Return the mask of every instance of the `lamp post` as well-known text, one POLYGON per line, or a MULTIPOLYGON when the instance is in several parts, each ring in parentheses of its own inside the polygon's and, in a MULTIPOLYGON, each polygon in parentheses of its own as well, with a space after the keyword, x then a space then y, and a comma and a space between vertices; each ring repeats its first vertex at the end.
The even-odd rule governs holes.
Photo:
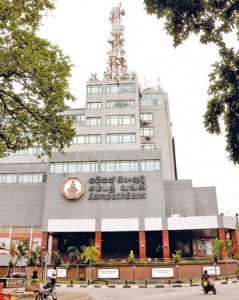
POLYGON ((214 265, 215 269, 215 277, 217 277, 217 265, 215 261, 214 265))
POLYGON ((132 268, 132 279, 134 280, 132 280, 134 284, 135 274, 135 264, 132 268))
POLYGON ((89 280, 90 284, 92 281, 91 277, 92 277, 91 262, 91 256, 89 259, 89 280))
POLYGON ((176 281, 178 284, 178 265, 176 263, 176 281))

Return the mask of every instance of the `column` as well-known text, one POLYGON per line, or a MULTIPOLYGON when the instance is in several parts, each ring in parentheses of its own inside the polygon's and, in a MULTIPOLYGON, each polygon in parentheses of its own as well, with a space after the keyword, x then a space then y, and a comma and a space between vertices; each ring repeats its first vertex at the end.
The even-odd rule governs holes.
POLYGON ((163 251, 163 258, 165 259, 169 259, 170 257, 170 250, 169 239, 169 235, 168 230, 164 230, 162 231, 162 235, 163 251))
POLYGON ((139 258, 142 259, 146 258, 146 246, 145 231, 140 231, 139 234, 139 258))
POLYGON ((230 230, 230 234, 232 242, 233 250, 233 252, 234 254, 239 253, 238 244, 237 231, 235 230, 230 230))
POLYGON ((42 242, 41 247, 44 252, 47 252, 48 248, 48 234, 49 236, 48 232, 42 232, 42 242))
POLYGON ((95 232, 95 246, 100 252, 98 256, 98 259, 101 259, 102 257, 102 233, 100 232, 95 232))
MULTIPOLYGON (((224 241, 226 240, 226 236, 225 229, 223 228, 218 228, 218 236, 219 240, 223 240, 224 241)), ((226 254, 225 250, 223 250, 221 256, 223 258, 227 257, 226 256, 226 254)))

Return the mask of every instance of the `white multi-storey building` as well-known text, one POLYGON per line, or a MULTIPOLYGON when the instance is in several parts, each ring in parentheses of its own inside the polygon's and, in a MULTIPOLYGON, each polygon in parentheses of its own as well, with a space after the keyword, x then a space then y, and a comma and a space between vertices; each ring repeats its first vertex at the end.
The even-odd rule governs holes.
MULTIPOLYGON (((168 258, 177 250, 181 250, 183 256, 209 256, 213 254, 213 240, 217 237, 223 240, 227 237, 232 239, 234 252, 238 252, 235 218, 218 215, 217 201, 215 187, 192 187, 192 180, 178 180, 173 139, 171 131, 171 124, 167 94, 160 87, 140 89, 136 73, 128 73, 124 57, 123 40, 123 28, 121 22, 123 11, 120 6, 111 11, 112 32, 109 41, 111 47, 107 69, 101 81, 93 73, 87 83, 86 108, 67 110, 65 114, 71 116, 75 122, 76 134, 69 149, 65 149, 66 154, 53 153, 52 158, 45 157, 39 158, 35 157, 38 147, 30 148, 0 159, 0 244, 8 249, 15 239, 23 238, 28 240, 31 249, 38 245, 52 253, 57 249, 64 256, 69 246, 79 247, 93 242, 100 251, 101 258, 125 258, 132 249, 137 258, 168 258)), ((0 265, 6 265, 10 259, 9 251, 0 249, 0 265)))

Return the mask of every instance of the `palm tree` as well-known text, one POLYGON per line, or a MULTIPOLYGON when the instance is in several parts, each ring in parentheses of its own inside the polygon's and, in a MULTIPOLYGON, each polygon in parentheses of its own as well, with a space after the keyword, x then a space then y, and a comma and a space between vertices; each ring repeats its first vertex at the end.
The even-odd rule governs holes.
POLYGON ((89 282, 91 282, 92 272, 91 267, 94 263, 99 260, 98 259, 100 252, 94 245, 86 247, 84 246, 81 247, 82 251, 81 258, 87 262, 89 262, 89 282))
POLYGON ((21 262, 20 263, 19 267, 19 271, 20 271, 22 263, 22 258, 25 258, 29 252, 29 240, 27 239, 20 239, 16 241, 15 246, 15 252, 17 256, 17 261, 21 262))
POLYGON ((79 264, 81 260, 81 253, 78 249, 78 248, 74 246, 70 246, 69 248, 68 246, 68 255, 69 263, 72 264, 76 264, 77 268, 76 273, 76 277, 78 277, 79 265, 79 264))
POLYGON ((83 246, 81 247, 82 251, 81 257, 84 261, 88 262, 89 261, 90 263, 94 263, 99 260, 98 259, 100 252, 95 246, 91 246, 85 247, 87 246, 83 246))

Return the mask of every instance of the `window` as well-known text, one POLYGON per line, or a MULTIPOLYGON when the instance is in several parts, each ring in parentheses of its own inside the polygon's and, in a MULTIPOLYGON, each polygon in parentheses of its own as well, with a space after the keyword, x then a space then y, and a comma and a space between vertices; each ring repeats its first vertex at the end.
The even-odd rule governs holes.
POLYGON ((0 184, 5 184, 16 183, 17 181, 17 174, 0 174, 0 184))
POLYGON ((75 115, 71 115, 72 120, 76 122, 84 122, 85 120, 85 115, 83 114, 79 114, 75 115))
POLYGON ((98 109, 102 109, 102 102, 87 102, 86 107, 87 109, 91 110, 98 109))
POLYGON ((45 173, 23 173, 21 174, 0 174, 0 184, 21 183, 37 183, 46 182, 47 174, 45 173))
POLYGON ((107 94, 118 93, 134 93, 135 91, 135 85, 132 83, 128 84, 118 84, 118 85, 116 84, 106 85, 106 92, 107 94))
POLYGON ((48 175, 41 173, 26 173, 22 174, 19 174, 19 183, 37 183, 46 182, 46 176, 48 175))
POLYGON ((29 147, 29 148, 21 150, 17 150, 16 152, 12 153, 9 154, 11 155, 19 156, 24 155, 36 155, 41 153, 42 149, 42 147, 29 147))
POLYGON ((163 105, 163 94, 161 93, 156 93, 152 94, 150 93, 144 93, 146 94, 142 94, 142 96, 140 100, 140 106, 158 106, 163 105))
POLYGON ((103 86, 101 85, 87 85, 87 94, 102 94, 103 92, 103 86))
POLYGON ((113 109, 130 108, 134 108, 135 106, 135 101, 133 100, 108 100, 106 103, 106 108, 109 109, 113 109))
POLYGON ((138 171, 139 165, 138 161, 101 161, 100 166, 101 172, 127 172, 138 171))
POLYGON ((90 118, 86 118, 86 125, 89 126, 101 126, 102 124, 102 118, 100 117, 92 117, 90 118))
POLYGON ((93 173, 98 172, 98 166, 99 166, 98 162, 94 162, 76 162, 58 163, 51 163, 50 166, 50 173, 93 173))
POLYGON ((152 121, 153 119, 153 113, 141 113, 140 116, 140 120, 143 121, 152 121))
POLYGON ((135 115, 118 115, 114 116, 107 116, 106 120, 106 124, 109 125, 134 125, 135 123, 135 115))
POLYGON ((106 143, 135 143, 136 139, 135 133, 119 133, 117 134, 107 134, 106 137, 106 143))
POLYGON ((101 142, 101 136, 102 135, 98 134, 93 135, 95 134, 89 135, 91 134, 87 135, 87 134, 85 135, 79 135, 73 138, 73 143, 71 144, 100 144, 101 142))
POLYGON ((160 160, 141 160, 140 163, 140 167, 141 171, 160 171, 160 160))
POLYGON ((141 144, 141 149, 147 150, 154 149, 155 149, 155 144, 153 143, 143 143, 145 144, 141 144))
POLYGON ((154 129, 151 127, 145 127, 147 128, 142 128, 140 129, 141 135, 141 136, 146 137, 148 136, 151 137, 154 135, 154 129))

